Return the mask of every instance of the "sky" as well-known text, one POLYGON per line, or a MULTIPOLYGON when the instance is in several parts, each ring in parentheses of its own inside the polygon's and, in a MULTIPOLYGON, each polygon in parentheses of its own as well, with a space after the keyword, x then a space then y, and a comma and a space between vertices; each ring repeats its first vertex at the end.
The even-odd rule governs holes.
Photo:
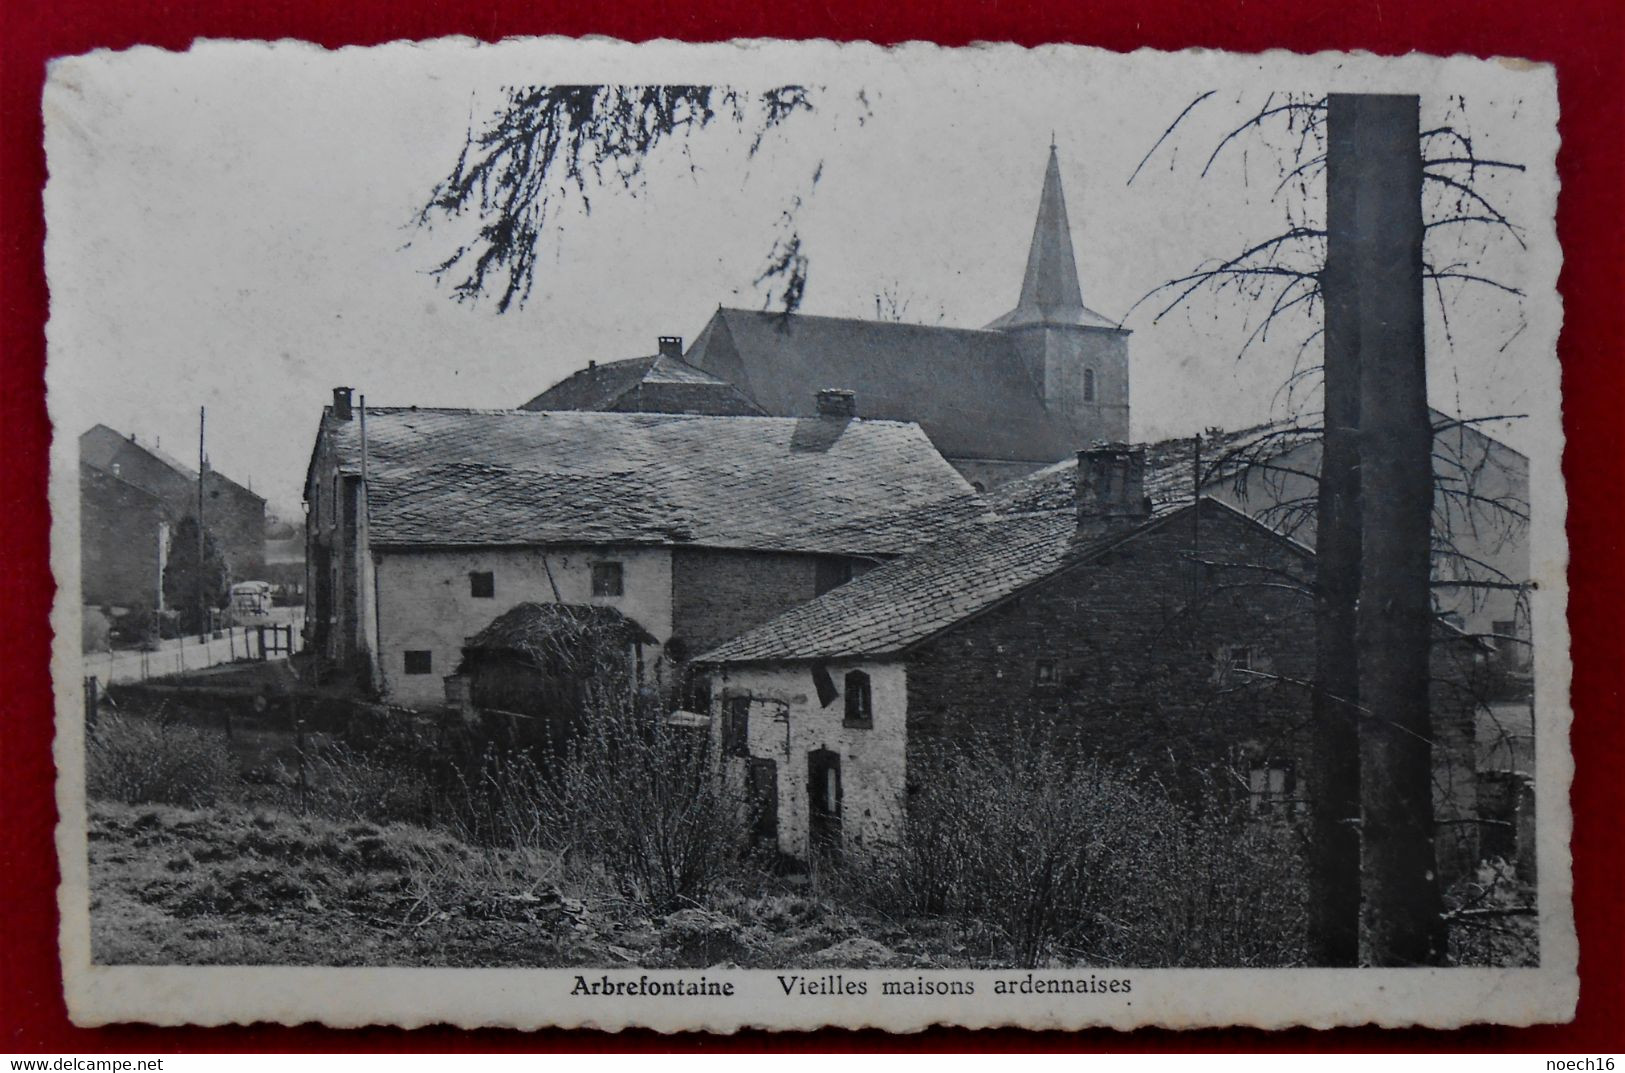
MULTIPOLYGON (((147 49, 58 61, 46 94, 50 410, 61 440, 98 421, 195 459, 199 406, 207 406, 210 464, 268 497, 273 512, 296 517, 316 423, 334 385, 351 385, 373 405, 516 406, 585 363, 652 354, 658 334, 693 338, 719 304, 761 307, 760 274, 791 199, 811 266, 803 312, 873 317, 878 294, 898 300, 908 320, 978 328, 1016 303, 1050 141, 1057 145, 1086 305, 1130 327, 1133 433, 1141 440, 1283 416, 1281 391, 1313 322, 1289 321, 1238 357, 1259 313, 1257 302, 1205 294, 1158 320, 1162 303, 1140 300, 1160 284, 1278 231, 1291 198, 1274 192, 1294 143, 1283 127, 1235 140, 1203 175, 1203 164, 1221 137, 1275 93, 1377 88, 1422 94, 1424 126, 1444 121, 1472 134, 1477 154, 1525 164, 1482 179, 1528 248, 1493 226, 1442 228, 1430 237, 1430 257, 1465 263, 1526 295, 1448 282, 1429 301, 1430 390, 1436 407, 1471 416, 1532 413, 1538 425, 1556 417, 1553 117, 1549 72, 1490 61, 1353 58, 1334 66, 1286 56, 1118 54, 1076 49, 675 46, 544 41, 324 50, 308 46, 206 43, 183 55, 147 49), (748 136, 722 123, 652 157, 639 185, 590 190, 591 212, 572 200, 543 239, 534 294, 521 309, 457 302, 427 271, 458 237, 455 224, 426 233, 413 226, 416 212, 511 85, 576 83, 814 85, 816 112, 793 117, 751 157, 748 136), (1184 107, 1212 91, 1134 176, 1136 166, 1184 107)), ((1496 432, 1527 451, 1529 422, 1510 422, 1496 432)))

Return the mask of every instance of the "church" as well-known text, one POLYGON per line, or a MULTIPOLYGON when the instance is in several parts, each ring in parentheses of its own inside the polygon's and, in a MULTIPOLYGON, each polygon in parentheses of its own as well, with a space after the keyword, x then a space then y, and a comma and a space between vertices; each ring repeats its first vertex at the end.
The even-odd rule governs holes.
POLYGON ((1072 456, 1082 445, 1129 440, 1130 377, 1127 329, 1084 305, 1056 150, 1051 146, 1019 300, 1014 308, 979 330, 886 321, 718 308, 685 353, 676 337, 662 337, 657 356, 588 366, 524 404, 524 410, 572 409, 813 417, 819 391, 836 388, 852 392, 856 416, 918 423, 941 454, 979 490, 986 490, 1072 456))

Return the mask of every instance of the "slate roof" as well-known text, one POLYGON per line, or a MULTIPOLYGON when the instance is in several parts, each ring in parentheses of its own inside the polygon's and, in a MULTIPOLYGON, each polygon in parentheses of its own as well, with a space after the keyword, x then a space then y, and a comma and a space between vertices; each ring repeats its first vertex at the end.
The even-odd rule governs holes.
POLYGON ((631 643, 658 644, 657 639, 635 620, 612 606, 527 602, 516 605, 501 614, 479 632, 466 640, 464 649, 529 653, 550 642, 588 636, 631 643))
MULTIPOLYGON (((1261 425, 1235 431, 1211 430, 1200 438, 1204 489, 1232 480, 1249 467, 1255 472, 1268 458, 1316 437, 1317 433, 1286 425, 1261 425)), ((1153 516, 1190 504, 1193 497, 1197 443, 1195 437, 1181 437, 1135 445, 1145 451, 1145 490, 1153 505, 1153 516)), ((1045 511, 1072 512, 1075 508, 1076 454, 1069 458, 990 490, 985 497, 990 509, 1005 514, 1045 511)))
POLYGON ((568 376, 522 405, 525 410, 554 410, 674 412, 717 414, 762 414, 766 413, 733 385, 670 355, 656 355, 588 366, 568 376))
POLYGON ((948 458, 984 458, 1049 463, 1077 449, 1063 423, 1052 421, 1010 334, 998 331, 719 308, 684 357, 691 364, 732 383, 770 414, 810 415, 816 412, 815 395, 821 388, 853 389, 860 416, 918 422, 948 458))
MULTIPOLYGON (((917 549, 979 502, 965 480, 939 455, 917 425, 885 421, 554 411, 371 408, 367 409, 369 530, 372 543, 382 547, 581 544, 648 544, 886 556, 917 549)), ((342 468, 360 472, 360 418, 338 421, 326 413, 321 433, 342 468)))
MULTIPOLYGON (((81 434, 79 440, 80 462, 112 475, 112 466, 131 451, 140 452, 183 481, 195 486, 198 480, 198 472, 154 445, 123 434, 99 422, 81 434)), ((233 487, 245 496, 263 500, 263 498, 210 466, 209 472, 211 480, 233 487)))
POLYGON ((1010 517, 986 516, 957 530, 921 553, 882 565, 808 603, 794 608, 704 654, 698 662, 711 664, 766 662, 896 654, 1061 569, 1082 564, 1103 551, 1178 516, 1179 512, 1089 540, 1079 540, 1072 513, 1049 512, 1010 517))

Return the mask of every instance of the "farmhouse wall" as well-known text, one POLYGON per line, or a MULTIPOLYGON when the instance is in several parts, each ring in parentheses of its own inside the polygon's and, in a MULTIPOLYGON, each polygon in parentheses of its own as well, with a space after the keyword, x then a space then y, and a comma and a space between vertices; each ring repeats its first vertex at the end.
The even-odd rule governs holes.
MULTIPOLYGON (((821 559, 831 564, 843 561, 841 557, 726 549, 676 548, 671 552, 673 635, 681 639, 689 657, 697 655, 816 596, 821 559)), ((868 567, 866 560, 849 559, 853 577, 868 567)))
MULTIPOLYGON (((915 746, 943 737, 965 740, 1035 718, 1053 718, 1059 733, 1108 760, 1163 769, 1170 775, 1203 770, 1235 773, 1220 784, 1243 788, 1253 767, 1290 770, 1299 800, 1307 795, 1309 691, 1314 664, 1312 602, 1306 589, 1294 592, 1292 577, 1308 579, 1312 565, 1245 520, 1211 504, 1202 511, 1199 533, 1186 523, 1149 532, 1087 565, 1051 576, 983 614, 963 622, 917 648, 908 658, 908 737, 915 746), (1252 674, 1230 667, 1243 652, 1252 674)), ((1456 695, 1457 709, 1438 713, 1437 796, 1442 815, 1441 861, 1458 870, 1472 852, 1472 712, 1456 695)))
MULTIPOLYGON (((415 707, 436 707, 444 702, 443 677, 455 671, 465 639, 520 602, 554 602, 554 583, 563 602, 615 607, 664 643, 672 635, 671 558, 668 548, 584 547, 568 548, 479 548, 429 551, 375 549, 378 649, 383 693, 393 702, 415 707), (621 563, 623 596, 593 596, 592 565, 605 562, 621 563), (471 592, 470 573, 486 571, 493 573, 493 597, 474 597, 471 592), (406 674, 407 651, 429 651, 429 670, 424 673, 406 674)), ((666 674, 657 650, 647 654, 649 675, 666 674)))
MULTIPOLYGON (((838 753, 841 765, 843 853, 854 858, 873 855, 901 842, 905 800, 907 675, 901 663, 837 661, 826 666, 837 691, 843 690, 847 671, 862 670, 870 676, 872 727, 845 727, 845 695, 839 691, 827 706, 820 703, 810 664, 730 668, 719 680, 712 717, 713 741, 720 749, 723 708, 733 696, 750 698, 747 741, 751 757, 775 762, 778 794, 778 844, 781 852, 804 861, 809 855, 809 754, 820 749, 838 753)), ((742 793, 747 779, 747 760, 723 755, 721 761, 726 780, 742 793)))

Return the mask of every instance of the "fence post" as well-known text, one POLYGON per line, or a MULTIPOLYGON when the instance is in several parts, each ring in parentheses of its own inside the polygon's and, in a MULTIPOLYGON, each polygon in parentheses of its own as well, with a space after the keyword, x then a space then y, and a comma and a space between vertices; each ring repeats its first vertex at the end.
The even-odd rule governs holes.
POLYGON ((259 653, 258 660, 262 662, 266 660, 265 643, 265 627, 260 624, 257 628, 259 647, 259 653))
POLYGON ((85 697, 85 719, 87 732, 93 733, 96 729, 99 710, 99 683, 96 676, 88 676, 83 680, 85 697))
POLYGON ((300 811, 305 813, 307 806, 307 781, 305 759, 305 746, 304 721, 299 698, 296 694, 290 701, 290 709, 293 714, 297 762, 298 795, 300 811))

